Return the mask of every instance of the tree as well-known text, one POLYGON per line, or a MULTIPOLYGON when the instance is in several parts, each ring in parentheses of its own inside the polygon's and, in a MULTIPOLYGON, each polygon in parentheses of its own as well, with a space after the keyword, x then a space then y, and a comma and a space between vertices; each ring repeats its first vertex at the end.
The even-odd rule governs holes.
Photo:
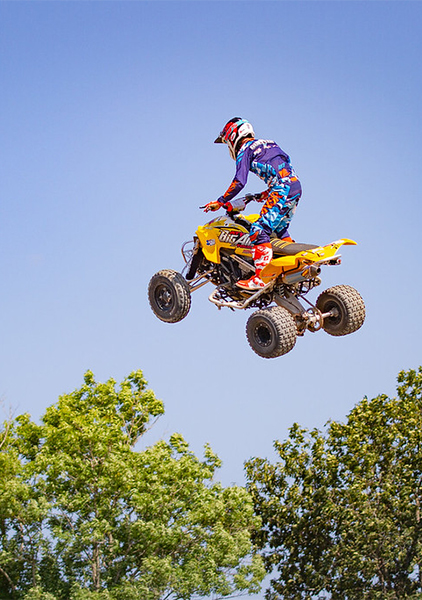
POLYGON ((9 419, 3 425, 0 435, 0 598, 6 597, 9 592, 15 594, 18 589, 17 581, 20 580, 20 585, 26 587, 36 585, 36 575, 39 570, 43 570, 44 566, 41 559, 41 547, 48 556, 48 543, 42 532, 47 506, 44 498, 36 490, 32 489, 26 468, 21 462, 18 451, 14 443, 15 424, 9 419))
MULTIPOLYGON (((223 596, 239 590, 256 591, 264 573, 260 558, 254 555, 251 543, 251 531, 260 521, 253 515, 252 501, 245 489, 236 486, 225 488, 212 480, 221 462, 206 445, 203 460, 197 459, 181 435, 173 434, 168 442, 162 441, 139 452, 135 446, 155 418, 164 413, 163 403, 149 390, 141 372, 137 370, 117 386, 115 380, 97 384, 91 371, 86 373, 83 386, 70 394, 61 396, 57 404, 48 408, 40 425, 33 424, 28 415, 17 417, 9 434, 11 447, 20 470, 20 478, 32 503, 38 509, 31 516, 31 527, 40 535, 31 537, 26 530, 20 539, 20 555, 16 546, 9 550, 8 577, 4 582, 5 598, 95 600, 132 600, 188 599, 195 595, 217 593, 223 596), (30 562, 29 549, 37 560, 30 562)), ((17 529, 17 519, 15 514, 8 519, 8 531, 3 541, 5 548, 17 529)), ((18 469, 11 478, 16 481, 18 469)))
POLYGON ((10 451, 9 445, 11 422, 8 421, 4 423, 0 432, 0 541, 0 596, 1 598, 6 587, 12 590, 14 589, 13 581, 8 573, 9 569, 10 556, 7 537, 7 520, 12 511, 10 504, 12 503, 17 492, 16 488, 13 484, 16 479, 19 463, 16 455, 10 451))
POLYGON ((290 430, 289 438, 283 442, 274 442, 280 460, 273 465, 267 459, 255 458, 246 464, 248 488, 254 499, 255 511, 262 517, 263 528, 255 535, 255 541, 262 551, 267 570, 274 575, 266 595, 268 599, 330 598, 337 600, 422 598, 422 523, 421 519, 422 483, 422 367, 417 371, 400 372, 398 378, 397 398, 390 399, 383 394, 371 400, 366 398, 354 407, 345 423, 331 422, 325 435, 317 430, 308 431, 295 424, 290 430))

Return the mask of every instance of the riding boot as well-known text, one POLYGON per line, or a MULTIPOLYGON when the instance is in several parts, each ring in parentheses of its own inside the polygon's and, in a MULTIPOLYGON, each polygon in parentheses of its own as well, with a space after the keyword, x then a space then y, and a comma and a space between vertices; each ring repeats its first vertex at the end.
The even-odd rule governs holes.
POLYGON ((253 256, 255 267, 255 275, 247 280, 239 280, 236 285, 241 288, 247 290, 257 290, 262 288, 266 285, 260 276, 262 271, 271 261, 273 254, 271 243, 264 244, 260 244, 253 247, 253 256))

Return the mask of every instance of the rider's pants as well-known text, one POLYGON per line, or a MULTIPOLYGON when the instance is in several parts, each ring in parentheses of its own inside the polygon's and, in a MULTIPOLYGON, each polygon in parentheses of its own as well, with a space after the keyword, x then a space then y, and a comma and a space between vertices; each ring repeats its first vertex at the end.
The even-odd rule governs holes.
POLYGON ((270 242, 270 235, 274 232, 279 238, 288 237, 288 227, 294 214, 302 192, 300 182, 296 178, 285 180, 272 187, 269 191, 269 196, 260 213, 260 217, 257 221, 253 223, 250 232, 250 238, 253 245, 265 244, 270 242))

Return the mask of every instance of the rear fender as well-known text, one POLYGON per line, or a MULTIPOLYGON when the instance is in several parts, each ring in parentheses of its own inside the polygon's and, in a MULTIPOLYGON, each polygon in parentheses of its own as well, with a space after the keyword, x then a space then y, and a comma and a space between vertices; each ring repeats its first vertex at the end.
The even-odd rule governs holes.
POLYGON ((343 238, 325 246, 321 246, 313 249, 300 252, 292 256, 284 256, 273 259, 270 264, 265 267, 261 273, 261 277, 265 283, 279 276, 287 273, 291 274, 301 270, 307 265, 318 263, 323 264, 333 258, 341 256, 336 253, 340 247, 344 245, 358 245, 354 240, 343 238))

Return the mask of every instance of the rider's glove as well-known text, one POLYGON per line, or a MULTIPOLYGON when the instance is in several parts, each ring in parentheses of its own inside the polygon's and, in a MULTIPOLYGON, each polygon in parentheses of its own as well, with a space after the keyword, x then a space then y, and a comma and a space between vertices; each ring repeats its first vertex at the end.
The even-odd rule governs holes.
POLYGON ((268 198, 268 190, 265 190, 265 191, 261 193, 255 194, 255 200, 259 202, 265 202, 268 198))
POLYGON ((251 194, 250 193, 245 195, 245 200, 248 202, 255 200, 255 201, 262 202, 266 201, 268 197, 268 192, 267 190, 261 193, 251 194))
POLYGON ((219 209, 219 208, 224 205, 218 199, 217 201, 213 201, 208 203, 204 206, 204 212, 215 211, 219 209))

